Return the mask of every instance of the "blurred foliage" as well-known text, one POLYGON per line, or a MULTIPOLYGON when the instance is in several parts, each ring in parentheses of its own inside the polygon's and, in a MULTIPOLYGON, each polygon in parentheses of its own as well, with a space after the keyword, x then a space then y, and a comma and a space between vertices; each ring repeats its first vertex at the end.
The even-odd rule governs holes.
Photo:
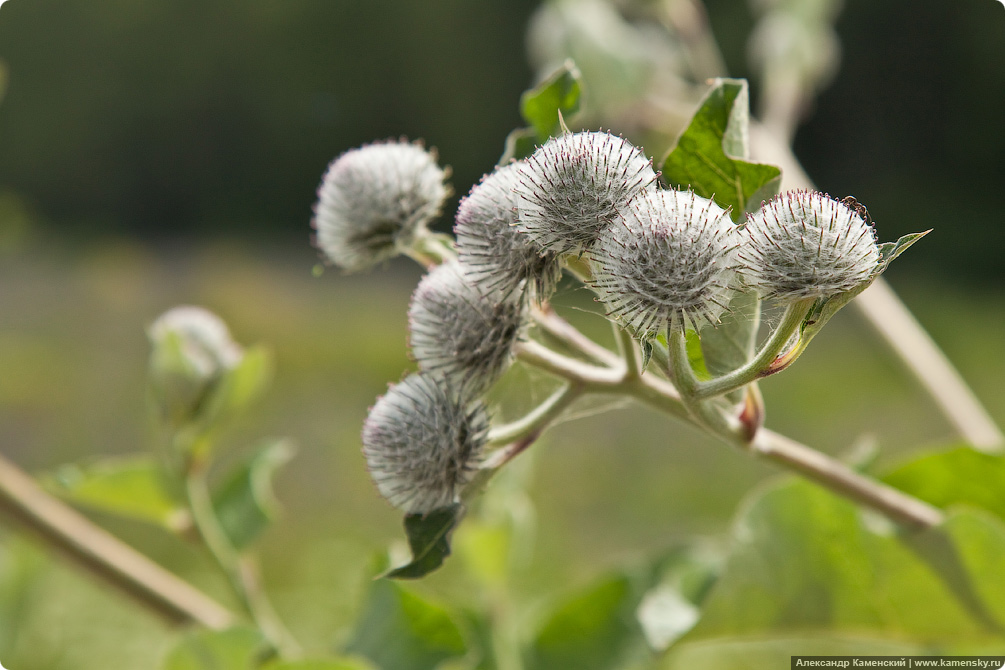
MULTIPOLYGON (((425 138, 454 170, 456 191, 461 195, 498 159, 500 138, 520 121, 513 103, 532 78, 522 55, 525 24, 537 2, 450 0, 438 3, 232 0, 161 2, 14 0, 5 4, 0 22, 0 57, 9 65, 10 87, 0 115, 0 207, 26 212, 2 227, 0 251, 25 235, 24 222, 40 221, 53 230, 94 236, 127 231, 152 236, 258 232, 305 239, 313 194, 325 164, 344 150, 374 139, 402 135, 425 138)), ((991 207, 1005 171, 1005 125, 1001 117, 1005 51, 999 4, 989 0, 948 5, 941 0, 846 1, 838 18, 841 69, 814 104, 796 139, 796 151, 823 190, 863 201, 891 237, 935 227, 941 244, 919 249, 905 264, 961 278, 1000 278, 997 253, 1005 243, 991 207)), ((660 25, 644 18, 663 3, 625 2, 625 17, 600 1, 548 2, 549 12, 538 12, 530 30, 534 65, 549 72, 571 54, 582 68, 596 114, 583 121, 595 127, 628 116, 618 131, 631 131, 630 101, 654 82, 672 98, 692 105, 686 84, 675 78, 685 68, 680 47, 660 25)), ((749 77, 757 73, 746 60, 758 10, 739 0, 708 0, 708 13, 729 70, 714 74, 749 77)), ((810 3, 828 16, 835 3, 810 3)), ((753 78, 755 110, 760 83, 753 78)))

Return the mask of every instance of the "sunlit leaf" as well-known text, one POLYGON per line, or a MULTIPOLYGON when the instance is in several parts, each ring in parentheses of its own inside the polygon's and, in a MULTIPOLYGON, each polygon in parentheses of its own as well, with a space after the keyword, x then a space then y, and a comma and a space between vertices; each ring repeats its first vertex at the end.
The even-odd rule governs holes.
POLYGON ((117 457, 94 461, 85 465, 64 465, 51 475, 42 479, 47 489, 66 500, 98 510, 159 525, 174 531, 185 524, 187 516, 178 500, 169 491, 169 486, 161 467, 151 455, 137 455, 126 457, 117 457))
POLYGON ((757 493, 735 525, 733 550, 722 575, 706 602, 701 621, 683 640, 687 642, 744 636, 777 637, 846 634, 894 635, 904 642, 932 645, 984 640, 1001 633, 988 621, 999 616, 1005 597, 1005 584, 988 564, 990 553, 1005 540, 1005 526, 971 510, 955 509, 943 526, 927 532, 930 538, 942 534, 949 542, 938 549, 938 541, 917 541, 924 533, 915 533, 913 542, 904 540, 891 522, 887 522, 810 483, 798 481, 776 485, 757 493))
POLYGON ((382 579, 373 582, 350 642, 347 646, 347 652, 365 657, 381 668, 400 670, 430 670, 446 659, 463 655, 466 651, 466 644, 454 619, 446 609, 423 598, 393 581, 382 579))
POLYGON ((985 509, 1005 520, 1005 457, 979 452, 969 447, 963 446, 949 450, 920 457, 898 467, 883 477, 884 482, 938 507, 944 508, 954 504, 962 503, 985 509))
POLYGON ((261 670, 378 670, 375 666, 361 659, 333 658, 325 658, 323 659, 281 660, 269 662, 262 666, 261 670))
POLYGON ((225 631, 200 631, 189 634, 169 652, 162 666, 162 670, 248 670, 257 666, 257 661, 265 654, 266 646, 261 633, 250 628, 236 627, 225 631))

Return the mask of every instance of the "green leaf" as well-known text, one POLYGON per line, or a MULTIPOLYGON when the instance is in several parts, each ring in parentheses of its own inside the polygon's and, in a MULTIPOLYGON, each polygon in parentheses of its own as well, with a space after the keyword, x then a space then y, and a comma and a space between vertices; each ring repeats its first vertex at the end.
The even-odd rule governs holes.
POLYGON ((979 452, 969 447, 964 446, 918 458, 898 467, 881 479, 888 484, 935 506, 942 508, 961 503, 984 509, 1005 520, 1005 458, 998 456, 979 452))
POLYGON ((562 131, 561 118, 569 119, 579 111, 582 91, 582 80, 579 72, 572 60, 567 60, 563 65, 538 85, 524 92, 521 97, 521 114, 530 127, 514 129, 507 137, 503 155, 499 161, 500 165, 506 164, 512 159, 522 159, 531 155, 538 146, 562 131))
POLYGON ((522 116, 534 131, 538 141, 543 142, 560 131, 560 116, 571 117, 579 111, 582 88, 582 79, 579 71, 572 60, 567 60, 563 65, 538 85, 522 94, 520 104, 522 116))
POLYGON ((326 658, 322 659, 304 659, 293 661, 286 661, 280 660, 269 662, 262 666, 262 670, 377 670, 372 664, 360 659, 336 658, 326 658))
POLYGON ((564 601, 553 611, 532 642, 525 665, 526 670, 605 670, 618 666, 632 651, 631 647, 641 648, 644 640, 642 630, 635 614, 643 593, 627 574, 617 574, 603 579, 564 601))
POLYGON ((447 610, 407 590, 398 583, 382 579, 373 582, 347 651, 367 658, 380 668, 399 670, 430 670, 447 659, 463 655, 466 651, 466 644, 457 625, 447 610))
POLYGON ((55 473, 43 478, 43 483, 49 491, 71 502, 105 512, 162 526, 171 530, 177 530, 187 525, 188 518, 182 506, 170 492, 170 487, 161 467, 152 456, 137 455, 103 459, 84 465, 63 465, 55 473))
POLYGON ((692 330, 688 330, 685 335, 686 339, 686 347, 689 364, 699 380, 707 381, 712 378, 711 374, 706 363, 701 340, 696 332, 692 330))
POLYGON ((412 555, 411 561, 407 564, 386 573, 386 577, 394 579, 414 579, 424 576, 440 567, 446 557, 451 554, 450 535, 463 516, 465 510, 461 504, 457 503, 450 506, 425 514, 407 514, 404 519, 404 525, 412 555))
POLYGON ((757 209, 761 202, 777 194, 781 179, 781 171, 775 166, 747 161, 748 151, 749 101, 746 80, 716 79, 713 87, 706 95, 688 127, 678 139, 676 144, 663 161, 662 172, 664 178, 670 186, 683 189, 689 187, 702 197, 713 199, 722 207, 730 207, 733 221, 740 222, 745 212, 757 209))
MULTIPOLYGON (((745 364, 753 357, 760 323, 760 308, 761 302, 754 291, 741 292, 737 291, 730 300, 726 314, 722 318, 722 322, 713 327, 709 326, 702 329, 699 346, 702 356, 702 361, 710 374, 709 378, 721 376, 739 368, 745 364)), ((744 389, 738 389, 727 396, 732 403, 738 404, 744 400, 744 389)), ((691 344, 689 340, 688 347, 690 357, 691 351, 691 344)))
POLYGON ((268 350, 263 347, 252 347, 245 350, 242 360, 236 367, 228 371, 217 383, 214 387, 201 418, 203 422, 211 424, 226 416, 232 415, 246 408, 263 394, 271 381, 272 373, 272 359, 268 350))
POLYGON ((213 494, 213 505, 220 524, 235 548, 240 550, 246 547, 257 538, 260 534, 279 513, 279 504, 272 490, 271 482, 277 469, 289 461, 296 451, 287 440, 276 440, 259 447, 254 456, 231 472, 222 485, 213 494))
POLYGON ((258 667, 258 661, 268 649, 260 632, 240 626, 223 631, 201 631, 189 634, 175 647, 169 652, 162 666, 162 670, 251 670, 258 667))
POLYGON ((888 268, 889 264, 916 242, 932 231, 931 229, 920 233, 914 233, 903 236, 897 241, 879 245, 880 259, 876 269, 873 273, 874 277, 880 275, 888 268))
POLYGON ((692 627, 698 619, 700 604, 707 594, 718 573, 718 562, 683 545, 670 551, 645 566, 608 575, 560 601, 543 622, 527 653, 526 670, 604 670, 622 666, 628 662, 649 661, 692 627))
POLYGON ((791 481, 763 490, 748 503, 734 530, 734 546, 725 570, 706 602, 702 619, 684 641, 715 644, 715 640, 739 636, 868 635, 893 637, 908 644, 941 645, 1001 638, 988 624, 988 611, 1000 618, 1005 596, 1005 582, 990 566, 992 553, 1005 539, 1005 526, 979 512, 963 509, 955 511, 940 530, 948 535, 956 566, 946 562, 946 555, 925 555, 924 542, 909 545, 898 536, 892 523, 864 513, 853 504, 807 482, 791 481))

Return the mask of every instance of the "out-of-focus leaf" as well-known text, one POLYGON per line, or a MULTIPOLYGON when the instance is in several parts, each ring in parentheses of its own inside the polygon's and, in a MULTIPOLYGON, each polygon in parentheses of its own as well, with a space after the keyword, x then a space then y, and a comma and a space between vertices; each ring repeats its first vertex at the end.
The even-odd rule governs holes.
POLYGON ((182 506, 171 493, 162 469, 151 455, 136 456, 107 458, 84 465, 64 465, 42 480, 47 489, 66 500, 102 511, 159 525, 175 531, 186 524, 187 516, 182 506))
POLYGON ((430 670, 447 659, 463 655, 466 651, 466 644, 454 619, 446 609, 423 598, 392 581, 381 579, 373 582, 351 640, 346 649, 349 653, 361 655, 372 661, 377 667, 398 670, 430 670))
POLYGON ((627 574, 615 574, 594 584, 564 601, 555 609, 536 635, 529 650, 525 667, 529 670, 599 670, 616 667, 635 650, 639 649, 644 640, 642 630, 635 614, 642 596, 642 591, 627 574))
POLYGON ((248 461, 239 465, 213 494, 213 505, 221 526, 235 548, 242 549, 252 543, 279 513, 279 503, 272 490, 272 478, 278 469, 292 458, 295 450, 287 440, 275 440, 262 445, 248 461))
POLYGON ((768 636, 743 636, 732 638, 717 638, 713 640, 679 645, 670 652, 661 668, 665 670, 756 670, 772 668, 790 668, 791 656, 848 656, 855 655, 898 656, 931 654, 937 651, 924 646, 878 636, 871 638, 866 634, 833 634, 807 635, 794 633, 768 636))
POLYGON ((942 556, 924 556, 925 547, 901 541, 891 524, 864 513, 854 505, 808 482, 790 482, 770 487, 756 495, 736 524, 733 549, 725 570, 706 602, 700 623, 684 638, 684 642, 708 641, 739 636, 782 637, 870 633, 878 638, 891 635, 908 644, 939 645, 1000 638, 1000 633, 986 621, 988 611, 998 618, 1005 598, 1005 579, 987 571, 990 552, 1005 540, 1005 526, 967 509, 956 510, 941 528, 930 531, 948 534, 956 565, 948 565, 942 556), (970 595, 960 588, 962 576, 969 583, 970 595))
POLYGON ((4 537, 0 545, 0 649, 7 650, 13 649, 20 632, 25 625, 27 612, 30 608, 46 559, 36 548, 16 536, 4 537))
POLYGON ((223 631, 201 631, 189 634, 175 647, 169 652, 162 666, 162 670, 251 670, 258 666, 258 661, 267 649, 261 633, 250 628, 236 627, 223 631))
POLYGON ((650 565, 609 575, 562 600, 545 620, 528 650, 525 666, 528 670, 604 670, 632 662, 648 662, 692 627, 698 619, 700 605, 717 575, 719 563, 684 546, 657 557, 650 565))
POLYGON ((898 467, 882 478, 884 482, 940 508, 960 503, 982 508, 1005 520, 1005 458, 976 451, 969 447, 964 446, 921 457, 898 467))
POLYGON ((567 118, 572 116, 579 111, 582 85, 580 72, 571 60, 567 60, 562 66, 541 83, 522 94, 520 104, 522 116, 535 132, 538 140, 543 142, 560 131, 560 121, 559 114, 567 118))
POLYGON ((228 372, 217 382, 212 390, 201 418, 206 423, 212 423, 225 416, 229 416, 244 409, 264 393, 271 381, 272 373, 272 359, 268 349, 257 346, 246 349, 240 363, 228 372))
POLYGON ((412 558, 408 564, 390 571, 384 576, 396 579, 412 579, 422 577, 440 567, 445 559, 451 553, 450 535, 464 514, 464 508, 459 502, 448 507, 425 514, 409 514, 405 516, 404 526, 412 554, 412 558))
POLYGON ((745 212, 757 209, 761 202, 777 194, 782 172, 775 166, 747 161, 748 147, 749 104, 746 80, 728 79, 716 79, 712 88, 706 95, 687 129, 682 133, 662 164, 663 177, 670 186, 683 189, 689 187, 698 195, 715 200, 723 208, 730 207, 733 221, 740 222, 745 212))
POLYGON ((522 115, 529 127, 515 129, 508 135, 503 155, 498 164, 506 164, 512 159, 523 159, 532 154, 538 145, 542 144, 561 131, 561 118, 568 120, 580 110, 582 88, 581 75, 572 60, 567 60, 562 66, 538 85, 522 93, 520 106, 522 115))
POLYGON ((270 662, 263 665, 261 670, 378 670, 375 666, 361 659, 335 658, 326 658, 322 659, 305 659, 293 661, 285 661, 279 660, 270 662))
POLYGON ((708 380, 712 378, 711 374, 706 363, 704 352, 701 340, 696 332, 689 329, 686 333, 686 346, 688 359, 689 363, 699 380, 708 380))

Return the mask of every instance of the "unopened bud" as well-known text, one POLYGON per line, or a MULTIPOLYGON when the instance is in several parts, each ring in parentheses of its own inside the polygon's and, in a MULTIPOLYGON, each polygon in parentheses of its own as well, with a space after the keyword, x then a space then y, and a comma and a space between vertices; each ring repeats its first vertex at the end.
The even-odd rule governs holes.
POLYGON ((362 435, 363 451, 371 475, 380 493, 393 505, 411 514, 423 514, 456 502, 460 491, 470 480, 478 465, 487 434, 488 418, 482 403, 472 399, 466 391, 450 391, 443 379, 429 373, 412 374, 377 400, 365 422, 362 435))
POLYGON ((202 405, 225 374, 240 364, 244 355, 242 348, 232 340, 226 324, 217 316, 204 308, 192 306, 180 306, 165 312, 147 330, 153 348, 150 361, 150 385, 154 399, 164 418, 178 425, 194 418, 202 405))
POLYGON ((748 281, 762 296, 786 302, 847 292, 868 281, 875 271, 880 257, 873 226, 866 221, 863 208, 852 201, 847 204, 822 193, 810 191, 792 191, 774 198, 755 213, 749 216, 744 228, 745 244, 740 255, 746 267, 744 272, 748 281))
POLYGON ((316 244, 335 265, 347 271, 359 271, 396 255, 408 248, 426 229, 427 224, 438 214, 450 191, 445 182, 446 172, 437 165, 434 155, 417 144, 399 140, 367 145, 346 152, 330 164, 319 188, 313 224, 317 232, 316 244))
POLYGON ((553 293, 561 272, 557 256, 554 252, 542 251, 530 238, 515 227, 517 220, 518 196, 513 192, 518 182, 522 163, 517 162, 497 169, 482 179, 460 203, 454 228, 460 261, 469 268, 467 274, 475 284, 488 290, 509 294, 524 285, 533 289, 534 298, 539 301, 546 300, 553 293))
POLYGON ((611 315, 624 321, 643 337, 653 336, 666 329, 700 328, 703 324, 716 324, 727 307, 736 265, 737 233, 728 213, 713 202, 688 191, 662 190, 643 194, 634 199, 615 224, 605 232, 591 254, 595 264, 594 286, 611 310, 611 315))
POLYGON ((460 262, 452 261, 437 267, 424 277, 415 290, 409 310, 410 341, 413 355, 421 370, 439 373, 456 385, 463 384, 479 392, 488 388, 502 373, 511 362, 512 348, 520 333, 524 318, 524 302, 518 294, 504 294, 498 291, 482 291, 468 280, 466 268, 460 262))
POLYGON ((541 248, 559 253, 577 252, 589 248, 635 195, 647 190, 655 190, 657 177, 651 162, 641 151, 622 138, 603 132, 586 132, 564 135, 551 139, 526 160, 520 171, 516 192, 519 199, 519 230, 529 235, 541 248))

